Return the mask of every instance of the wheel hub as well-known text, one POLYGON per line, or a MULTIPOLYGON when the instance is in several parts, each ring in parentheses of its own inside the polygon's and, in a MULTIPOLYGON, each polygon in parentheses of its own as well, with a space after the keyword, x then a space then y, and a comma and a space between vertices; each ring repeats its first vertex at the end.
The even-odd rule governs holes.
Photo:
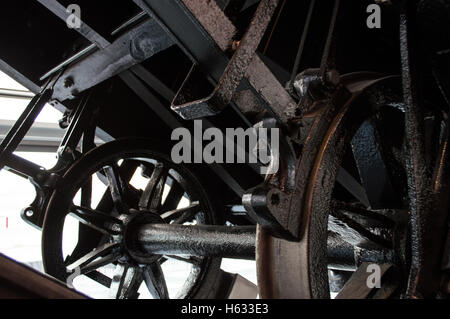
POLYGON ((148 264, 156 261, 162 256, 152 254, 147 251, 142 251, 137 243, 136 236, 138 229, 144 225, 151 224, 163 224, 165 223, 161 217, 157 214, 149 211, 139 211, 134 209, 130 209, 129 214, 121 214, 118 218, 122 222, 120 235, 114 236, 114 240, 122 245, 122 249, 125 257, 130 257, 125 259, 130 260, 130 259, 140 264, 148 264))

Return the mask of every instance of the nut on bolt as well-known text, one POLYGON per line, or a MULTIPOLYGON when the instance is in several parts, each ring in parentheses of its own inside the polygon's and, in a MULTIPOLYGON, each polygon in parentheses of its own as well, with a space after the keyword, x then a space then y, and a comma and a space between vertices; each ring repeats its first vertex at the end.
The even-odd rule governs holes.
POLYGON ((67 77, 64 81, 64 87, 67 88, 71 88, 74 84, 74 79, 71 77, 67 77))

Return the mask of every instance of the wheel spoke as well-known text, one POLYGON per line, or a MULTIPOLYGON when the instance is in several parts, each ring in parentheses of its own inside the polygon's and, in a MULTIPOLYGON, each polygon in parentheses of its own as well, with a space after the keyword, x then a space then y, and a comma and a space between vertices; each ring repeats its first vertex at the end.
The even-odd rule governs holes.
POLYGON ((363 208, 356 204, 348 203, 334 200, 332 203, 332 209, 335 211, 341 211, 350 216, 356 219, 360 220, 364 220, 366 222, 363 224, 370 224, 379 226, 387 228, 390 228, 394 227, 395 221, 383 214, 383 211, 374 211, 363 208))
POLYGON ((131 208, 137 205, 140 193, 129 184, 130 181, 140 163, 134 160, 124 160, 122 165, 114 164, 104 167, 103 170, 108 180, 108 184, 112 199, 117 209, 126 213, 131 208))
POLYGON ((115 262, 121 257, 120 250, 120 244, 114 243, 110 243, 102 246, 92 251, 72 264, 67 267, 68 271, 73 272, 78 272, 81 276, 95 270, 101 267, 115 262))
POLYGON ((160 263, 156 262, 149 265, 145 268, 144 275, 144 280, 151 295, 156 299, 169 299, 169 295, 166 282, 160 263))
POLYGON ((104 167, 104 171, 108 180, 109 187, 113 201, 118 209, 127 210, 125 201, 126 183, 122 178, 120 174, 119 167, 116 163, 113 165, 104 167))
POLYGON ((142 270, 138 267, 127 265, 118 264, 116 267, 116 271, 114 276, 112 280, 110 292, 111 292, 111 297, 115 299, 137 299, 139 296, 138 290, 143 281, 142 270))
POLYGON ((171 211, 177 209, 178 206, 185 192, 185 191, 181 185, 174 180, 172 180, 172 182, 170 186, 170 190, 161 208, 161 211, 166 212, 171 211))
POLYGON ((375 231, 373 232, 359 223, 340 212, 336 211, 332 211, 329 216, 328 223, 328 229, 333 232, 339 234, 343 240, 355 246, 368 249, 381 249, 385 248, 390 249, 392 248, 392 242, 386 238, 390 236, 390 234, 388 230, 377 227, 371 227, 371 229, 375 231))
POLYGON ((92 191, 92 176, 90 176, 87 181, 85 185, 81 188, 81 206, 90 207, 91 207, 92 191))
POLYGON ((193 219, 200 209, 200 205, 198 201, 196 201, 186 207, 167 212, 161 215, 161 218, 166 221, 169 220, 175 220, 174 224, 175 223, 178 224, 182 224, 193 219))
POLYGON ((167 171, 162 163, 157 163, 154 168, 152 174, 144 192, 141 197, 139 204, 140 209, 146 210, 157 211, 160 209, 161 205, 163 192, 167 175, 167 171))
POLYGON ((355 135, 352 141, 352 147, 354 158, 356 162, 363 186, 365 189, 371 208, 375 209, 388 208, 394 208, 399 206, 398 198, 394 188, 391 182, 391 178, 386 165, 382 146, 379 142, 375 128, 371 121, 365 121, 361 127, 355 135))
POLYGON ((98 247, 101 242, 104 233, 98 231, 81 223, 79 226, 78 237, 78 241, 75 247, 69 257, 68 255, 65 261, 64 260, 65 265, 69 265, 73 263, 81 258, 93 250, 93 248, 98 247))
POLYGON ((87 273, 85 276, 104 286, 108 288, 110 288, 112 283, 112 279, 103 274, 98 271, 94 271, 87 273))
POLYGON ((101 232, 105 234, 109 234, 114 235, 120 233, 122 221, 102 212, 85 207, 77 206, 73 205, 70 215, 72 216, 85 225, 101 232))
POLYGON ((371 206, 367 197, 366 191, 362 185, 349 173, 342 167, 340 167, 337 177, 337 182, 342 186, 353 196, 364 205, 367 207, 371 206))

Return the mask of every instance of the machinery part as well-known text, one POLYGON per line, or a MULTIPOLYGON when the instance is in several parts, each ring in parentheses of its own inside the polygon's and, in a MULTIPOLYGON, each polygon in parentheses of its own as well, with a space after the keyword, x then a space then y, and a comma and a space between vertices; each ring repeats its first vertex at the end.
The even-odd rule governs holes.
POLYGON ((0 146, 0 170, 5 166, 5 158, 10 154, 14 152, 29 130, 34 122, 36 118, 42 110, 45 105, 49 100, 53 92, 51 89, 45 89, 42 93, 35 96, 24 111, 21 116, 2 142, 0 146))
POLYGON ((64 71, 64 75, 55 83, 53 97, 54 100, 63 101, 74 98, 86 90, 114 76, 131 67, 172 46, 173 42, 154 20, 150 19, 137 26, 133 29, 120 37, 111 44, 88 55, 83 59, 72 64, 64 71), (66 79, 71 79, 74 85, 66 86, 66 79))
MULTIPOLYGON (((215 1, 207 1, 179 0, 169 1, 147 0, 134 0, 134 2, 160 23, 176 43, 181 47, 203 74, 210 78, 214 86, 218 84, 229 62, 226 52, 231 48, 237 34, 237 29, 218 6, 215 1)), ((257 98, 262 97, 265 106, 284 126, 294 114, 296 107, 295 102, 260 58, 256 54, 249 65, 245 75, 250 85, 254 88, 254 92, 258 92, 257 98)), ((198 113, 189 114, 182 115, 186 118, 198 118, 198 113)), ((187 79, 192 77, 196 68, 193 67, 187 79)), ((237 106, 241 110, 246 110, 249 105, 237 106)), ((201 96, 187 99, 192 101, 201 96)), ((193 84, 199 84, 195 80, 193 84)), ((177 104, 181 104, 180 98, 177 104)), ((190 89, 196 90, 195 86, 190 89)), ((189 84, 185 82, 184 87, 189 84)))
MULTIPOLYGON (((382 210, 364 206, 354 197, 340 187, 336 180, 340 166, 353 173, 356 179, 360 178, 353 155, 351 143, 365 143, 368 150, 377 149, 382 152, 384 162, 388 168, 388 176, 382 177, 389 181, 395 175, 397 190, 401 191, 400 197, 406 193, 406 184, 403 147, 404 126, 398 124, 404 120, 404 114, 397 108, 402 102, 400 90, 395 91, 394 87, 399 87, 398 81, 394 78, 360 81, 348 81, 361 76, 350 75, 341 79, 355 95, 349 102, 336 111, 325 134, 314 137, 321 140, 317 156, 312 158, 314 165, 308 175, 297 175, 297 181, 307 180, 307 184, 297 184, 296 198, 303 197, 302 209, 300 225, 301 229, 300 242, 296 243, 274 238, 261 228, 257 231, 257 256, 258 278, 261 298, 328 298, 330 293, 327 273, 328 257, 328 247, 327 240, 334 230, 343 241, 360 246, 355 248, 355 267, 366 261, 375 264, 395 263, 402 273, 407 273, 406 260, 405 233, 408 206, 392 206, 391 202, 384 203, 382 210), (370 144, 374 139, 359 139, 362 125, 368 121, 375 127, 377 145, 370 144), (389 245, 385 247, 376 246, 382 242, 389 245), (364 234, 371 234, 369 238, 363 240, 364 234)), ((371 162, 369 151, 366 161, 371 162)), ((401 281, 401 287, 405 288, 405 282, 401 281)), ((319 118, 325 118, 322 113, 319 118)))
MULTIPOLYGON (((280 174, 266 176, 264 183, 247 191, 242 198, 242 203, 246 210, 248 215, 260 225, 271 232, 274 236, 278 236, 282 238, 295 238, 295 234, 291 233, 286 230, 286 211, 289 200, 289 195, 293 190, 295 183, 295 164, 296 160, 294 152, 284 136, 279 136, 279 147, 278 154, 272 154, 272 158, 271 162, 278 162, 280 174)), ((272 118, 268 118, 254 126, 257 128, 267 128, 271 129, 277 127, 277 121, 272 118)), ((270 140, 270 145, 273 145, 270 140)))
POLYGON ((51 278, 18 263, 0 254, 0 299, 34 299, 38 298, 43 299, 85 299, 86 297, 68 288, 61 283, 51 278))
POLYGON ((21 99, 28 100, 32 99, 35 95, 35 94, 29 91, 19 90, 6 89, 0 88, 0 97, 15 99, 21 99))
MULTIPOLYGON (((405 103, 406 133, 408 156, 408 192, 411 214, 411 270, 409 276, 407 296, 411 298, 424 298, 434 297, 439 289, 441 279, 440 272, 440 259, 444 246, 449 205, 448 200, 439 195, 439 201, 430 201, 436 194, 436 187, 448 182, 441 180, 442 176, 438 176, 438 180, 433 180, 432 171, 426 160, 424 100, 419 97, 420 76, 413 67, 419 59, 415 53, 419 43, 415 40, 416 34, 414 27, 414 16, 416 7, 410 2, 404 0, 400 16, 400 43, 402 67, 403 90, 405 103)), ((437 164, 438 169, 446 172, 448 163, 445 154, 441 162, 437 164)), ((447 147, 444 143, 443 150, 447 147)))
MULTIPOLYGON (((112 290, 113 296, 119 298, 136 298, 141 285, 144 281, 150 293, 157 298, 169 298, 164 272, 168 261, 182 263, 190 268, 185 284, 177 296, 183 298, 213 298, 221 295, 219 289, 223 291, 220 267, 221 258, 151 254, 146 251, 140 251, 135 240, 136 227, 149 224, 165 224, 216 225, 221 224, 221 215, 205 190, 212 192, 214 188, 201 183, 193 174, 190 167, 173 164, 168 155, 168 145, 161 146, 156 142, 144 140, 121 140, 105 144, 89 152, 73 165, 62 178, 60 185, 54 192, 48 206, 44 223, 42 245, 45 270, 50 274, 63 281, 71 274, 77 271, 112 290), (97 191, 92 181, 97 179, 104 182, 102 196, 95 207, 94 195, 97 191), (77 237, 70 247, 65 246, 70 238, 71 231, 77 237), (117 272, 112 278, 99 271, 113 270, 117 272), (69 226, 71 222, 79 225, 78 236, 75 228, 69 226)), ((185 237, 186 244, 193 239, 185 237)))
POLYGON ((134 233, 140 251, 144 251, 150 254, 167 255, 185 255, 215 257, 255 260, 255 242, 256 226, 251 226, 247 227, 209 226, 200 225, 196 226, 172 225, 164 224, 147 224, 139 227, 137 232, 134 233), (188 242, 185 238, 189 238, 188 242))
POLYGON ((27 207, 23 210, 21 215, 24 221, 30 225, 39 229, 42 227, 44 216, 44 210, 48 202, 51 193, 58 181, 60 174, 74 162, 78 155, 77 148, 83 135, 83 152, 88 144, 95 146, 96 116, 94 116, 95 110, 89 102, 93 93, 92 91, 86 92, 80 101, 78 107, 74 109, 74 114, 70 124, 64 135, 58 149, 58 160, 55 166, 51 169, 47 170, 18 156, 13 154, 24 139, 25 135, 29 132, 39 114, 52 95, 52 89, 45 89, 43 92, 35 96, 31 101, 20 117, 12 127, 2 143, 0 158, 0 169, 4 167, 8 170, 24 178, 28 178, 36 189, 36 197, 32 204, 27 207))
POLYGON ((247 71, 256 53, 255 52, 273 15, 278 4, 278 0, 262 0, 249 27, 247 32, 242 39, 239 46, 225 70, 219 81, 217 86, 212 94, 206 98, 185 103, 187 97, 183 95, 184 87, 180 88, 180 93, 181 97, 176 97, 172 106, 173 110, 186 119, 192 119, 215 115, 220 112, 230 103, 237 88, 247 71), (180 100, 182 104, 177 104, 180 100))

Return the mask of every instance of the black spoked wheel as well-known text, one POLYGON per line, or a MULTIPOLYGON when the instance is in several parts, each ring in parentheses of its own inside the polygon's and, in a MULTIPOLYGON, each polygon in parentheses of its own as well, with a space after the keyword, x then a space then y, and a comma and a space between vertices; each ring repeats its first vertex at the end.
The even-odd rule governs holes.
POLYGON ((189 256, 173 256, 142 254, 136 252, 127 245, 125 233, 127 228, 133 221, 142 220, 147 223, 191 225, 215 225, 221 223, 221 215, 210 199, 205 189, 212 193, 212 188, 207 188, 186 166, 173 164, 163 147, 158 147, 156 143, 145 140, 121 140, 106 144, 91 151, 73 165, 64 176, 53 194, 47 210, 43 230, 43 258, 46 272, 62 281, 73 282, 75 289, 97 298, 110 298, 131 299, 140 297, 159 298, 216 298, 221 283, 220 270, 221 258, 189 256))

